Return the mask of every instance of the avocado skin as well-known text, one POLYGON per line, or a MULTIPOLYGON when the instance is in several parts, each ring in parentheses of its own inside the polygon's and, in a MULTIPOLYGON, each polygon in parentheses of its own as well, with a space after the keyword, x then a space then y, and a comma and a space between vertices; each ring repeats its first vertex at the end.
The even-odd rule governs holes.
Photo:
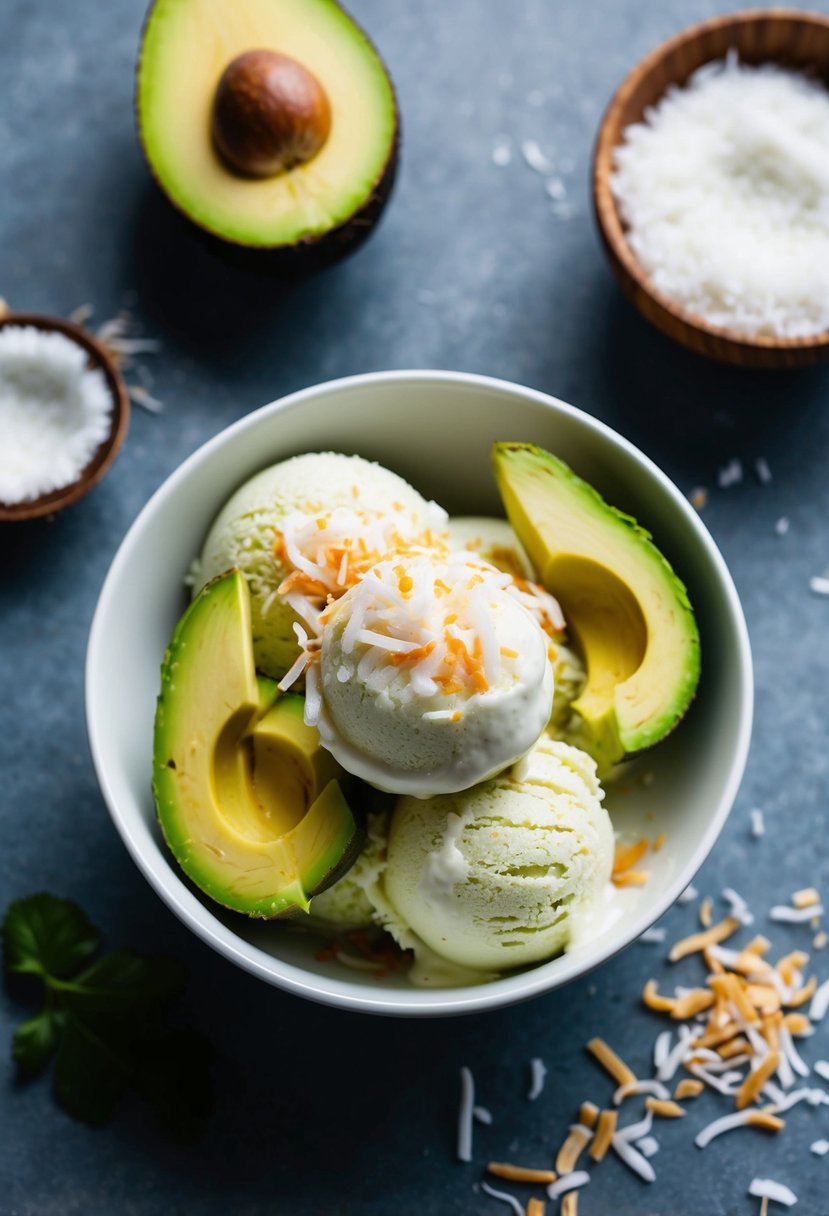
MULTIPOLYGON (((294 854, 290 839, 300 833, 299 852, 310 853, 302 838, 303 825, 316 819, 314 811, 323 801, 338 817, 338 837, 325 839, 323 857, 311 855, 306 873, 295 872, 284 884, 249 892, 233 890, 231 880, 225 881, 214 858, 205 861, 205 843, 199 835, 199 815, 194 819, 187 815, 188 798, 181 795, 179 781, 186 776, 188 786, 203 786, 200 814, 210 836, 221 838, 213 778, 205 776, 214 763, 216 741, 221 741, 230 726, 237 741, 232 760, 239 761, 239 748, 248 748, 252 727, 280 698, 274 681, 254 674, 249 626, 249 593, 243 575, 234 569, 210 581, 188 607, 177 624, 161 665, 161 685, 155 716, 152 786, 159 822, 165 841, 191 883, 221 906, 257 919, 274 919, 309 910, 311 897, 336 882, 352 865, 363 844, 363 823, 354 816, 336 779, 329 781, 323 790, 313 790, 314 797, 293 830, 280 831, 275 825, 272 838, 264 841, 255 829, 250 844, 251 869, 260 871, 266 849, 275 849, 275 864, 289 871, 294 854), (211 660, 204 652, 205 633, 201 623, 229 607, 231 612, 241 611, 240 686, 247 694, 235 710, 225 705, 224 715, 211 716, 202 704, 195 718, 185 717, 184 736, 175 725, 182 694, 175 684, 187 686, 186 664, 211 660)), ((238 838, 246 840, 246 823, 234 824, 226 848, 244 863, 248 858, 245 845, 238 846, 238 838)), ((248 783, 241 779, 233 797, 245 805, 243 817, 260 817, 260 807, 247 796, 248 783)), ((311 830, 311 844, 320 839, 320 832, 311 830)), ((261 830, 261 818, 252 826, 261 830)))
MULTIPOLYGON (((545 576, 545 563, 539 560, 539 547, 553 560, 556 551, 550 548, 539 527, 537 537, 529 537, 509 509, 507 499, 511 495, 519 500, 531 526, 535 528, 527 496, 522 500, 516 489, 517 479, 508 478, 507 468, 522 463, 529 478, 553 492, 557 483, 566 486, 572 496, 580 496, 596 518, 606 517, 621 540, 629 539, 632 550, 641 554, 645 563, 651 566, 670 593, 680 623, 675 634, 683 649, 672 693, 666 697, 658 715, 634 727, 621 723, 611 707, 600 719, 580 718, 569 740, 592 754, 604 772, 623 759, 629 759, 664 739, 681 721, 696 695, 701 670, 699 632, 686 589, 666 558, 654 543, 650 533, 631 516, 606 502, 597 490, 578 476, 565 462, 534 444, 503 442, 494 444, 492 455, 496 478, 512 524, 550 591, 564 598, 565 589, 550 585, 545 576)), ((567 622, 578 636, 578 622, 571 618, 567 622)), ((567 554, 566 537, 558 552, 567 554)), ((579 710, 578 697, 573 708, 579 710)))
MULTIPOLYGON (((203 247, 228 265, 247 272, 256 272, 286 281, 301 280, 336 263, 357 250, 373 232, 389 200, 396 180, 402 139, 401 113, 394 83, 387 69, 386 73, 394 104, 395 130, 386 163, 362 206, 340 225, 314 237, 305 238, 293 244, 272 246, 250 245, 220 236, 198 222, 170 196, 155 170, 144 139, 138 103, 141 56, 140 51, 136 64, 133 109, 139 146, 155 185, 190 231, 197 234, 203 247)), ((385 63, 372 40, 353 15, 340 4, 349 19, 371 47, 385 68, 385 63)), ((150 23, 157 0, 151 0, 142 27, 139 46, 143 49, 145 33, 150 23)))

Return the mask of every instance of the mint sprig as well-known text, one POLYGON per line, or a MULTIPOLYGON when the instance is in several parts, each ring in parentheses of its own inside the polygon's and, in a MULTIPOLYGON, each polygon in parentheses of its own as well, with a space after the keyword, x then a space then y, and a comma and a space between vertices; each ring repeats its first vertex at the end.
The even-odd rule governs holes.
POLYGON ((77 905, 49 894, 37 894, 10 904, 2 928, 5 967, 8 977, 20 976, 37 986, 41 1010, 15 1028, 11 1052, 21 1081, 43 1073, 54 1057, 53 1091, 57 1100, 70 1115, 94 1125, 109 1121, 125 1092, 132 1088, 149 1102, 170 1132, 188 1138, 198 1133, 210 1109, 210 1046, 200 1034, 167 1023, 168 1009, 182 993, 186 983, 184 969, 171 959, 118 950, 97 957, 102 938, 77 905))

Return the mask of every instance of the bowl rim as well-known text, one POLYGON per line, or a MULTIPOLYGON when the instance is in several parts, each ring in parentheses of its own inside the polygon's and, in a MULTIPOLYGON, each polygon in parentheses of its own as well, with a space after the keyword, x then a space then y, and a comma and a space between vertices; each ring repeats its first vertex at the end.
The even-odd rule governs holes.
POLYGON ((39 518, 57 513, 84 497, 107 473, 119 452, 127 433, 130 419, 130 403, 128 390, 112 356, 98 338, 75 322, 46 314, 9 312, 0 317, 0 330, 10 327, 35 328, 45 333, 54 332, 60 333, 85 350, 96 369, 103 373, 112 402, 109 430, 79 475, 72 481, 63 486, 34 498, 11 503, 0 500, 0 522, 20 522, 39 518))
POLYGON ((748 631, 737 591, 721 553, 693 507, 661 469, 629 441, 597 418, 544 392, 501 379, 471 373, 423 369, 405 369, 357 374, 313 385, 284 396, 248 414, 210 438, 181 463, 156 490, 130 526, 111 563, 99 595, 89 635, 85 669, 85 710, 88 738, 95 772, 111 818, 138 868, 162 900, 197 937, 242 969, 285 991, 335 1008, 390 1016, 444 1016, 484 1012, 530 999, 580 978, 632 943, 671 907, 704 862, 719 835, 736 797, 748 757, 753 717, 753 671, 748 631), (146 519, 153 514, 201 462, 241 434, 260 425, 263 418, 302 406, 303 402, 366 386, 391 385, 402 382, 431 386, 438 384, 478 388, 530 400, 557 414, 568 416, 631 456, 678 505, 714 567, 726 598, 737 641, 741 708, 738 738, 718 803, 699 842, 657 903, 633 918, 623 941, 601 949, 588 960, 564 953, 552 983, 545 964, 471 988, 377 990, 358 980, 346 982, 316 975, 269 954, 252 943, 245 943, 186 887, 167 856, 158 867, 144 853, 114 795, 98 734, 98 717, 93 695, 95 673, 101 662, 102 639, 111 599, 146 519))
MULTIPOLYGON (((615 91, 601 118, 594 146, 591 177, 594 213, 600 234, 611 258, 618 259, 622 272, 631 278, 633 286, 680 326, 701 333, 746 353, 817 355, 829 349, 829 329, 807 337, 782 338, 766 335, 753 335, 709 322, 702 316, 678 304, 656 287, 631 250, 623 223, 610 185, 613 151, 620 144, 619 135, 612 137, 611 130, 618 125, 617 117, 634 88, 670 55, 685 46, 704 40, 710 33, 724 28, 776 22, 799 23, 829 31, 829 15, 805 10, 775 7, 766 9, 749 9, 708 18, 687 27, 657 45, 629 71, 615 91)), ((716 55, 704 62, 712 62, 716 55)))

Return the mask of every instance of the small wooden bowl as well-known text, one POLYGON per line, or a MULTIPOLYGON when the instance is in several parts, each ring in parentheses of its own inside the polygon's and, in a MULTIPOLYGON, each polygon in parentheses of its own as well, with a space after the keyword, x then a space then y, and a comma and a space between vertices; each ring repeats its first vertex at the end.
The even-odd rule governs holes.
POLYGON ((735 365, 769 368, 798 367, 829 356, 829 331, 806 338, 781 338, 747 335, 714 325, 682 307, 655 289, 630 249, 610 184, 615 149, 622 141, 624 129, 642 120, 646 109, 659 101, 671 84, 683 85, 697 68, 708 62, 724 58, 729 50, 736 51, 741 61, 752 64, 772 61, 788 67, 807 70, 829 82, 829 17, 784 8, 749 11, 712 19, 689 28, 655 49, 627 76, 612 99, 599 128, 593 164, 593 200, 600 233, 613 270, 624 291, 643 315, 663 332, 699 353, 735 365))
POLYGON ((88 353, 88 367, 102 370, 112 399, 110 431, 78 478, 65 486, 36 498, 14 503, 0 502, 0 521, 25 521, 53 514, 76 502, 100 480, 112 464, 127 433, 130 410, 128 393, 125 384, 112 359, 101 343, 79 326, 63 319, 37 314, 8 314, 0 320, 0 329, 7 326, 32 327, 45 331, 61 332, 88 353))

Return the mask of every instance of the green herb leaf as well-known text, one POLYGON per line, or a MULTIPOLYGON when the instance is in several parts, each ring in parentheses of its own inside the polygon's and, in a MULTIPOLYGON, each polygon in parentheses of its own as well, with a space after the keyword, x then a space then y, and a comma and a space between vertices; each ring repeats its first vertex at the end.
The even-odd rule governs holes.
POLYGON ((75 903, 45 893, 32 896, 14 902, 9 906, 3 925, 4 957, 6 969, 11 972, 60 977, 72 974, 95 953, 100 944, 100 935, 75 903))
POLYGON ((95 1125, 108 1121, 127 1088, 133 1088, 149 1102, 169 1130, 188 1139, 200 1130, 210 1109, 210 1067, 213 1051, 200 1035, 165 1023, 166 1010, 185 988, 185 972, 179 964, 167 958, 143 956, 128 950, 117 950, 90 962, 100 943, 100 936, 77 905, 50 895, 36 895, 10 905, 3 926, 6 974, 29 976, 42 991, 42 1010, 19 1026, 13 1035, 12 1056, 22 1080, 42 1072, 56 1054, 53 1089, 58 1102, 73 1116, 95 1125))
POLYGON ((38 1014, 18 1026, 14 1033, 12 1043, 12 1057, 17 1067, 19 1076, 24 1079, 32 1077, 42 1072, 47 1066, 57 1047, 61 1031, 61 1015, 45 1009, 38 1014))

